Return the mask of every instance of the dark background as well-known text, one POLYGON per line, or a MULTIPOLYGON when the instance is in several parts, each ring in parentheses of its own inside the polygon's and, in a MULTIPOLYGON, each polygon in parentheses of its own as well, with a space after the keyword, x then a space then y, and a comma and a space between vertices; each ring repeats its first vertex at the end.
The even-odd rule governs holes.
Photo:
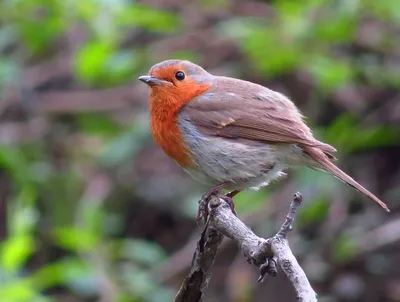
MULTIPOLYGON (((259 191, 248 191, 235 197, 238 215, 260 235, 266 237, 275 233, 283 221, 293 194, 300 190, 305 200, 289 238, 291 246, 322 302, 367 301, 400 301, 400 89, 400 0, 278 1, 207 0, 199 1, 163 0, 136 1, 124 0, 1 0, 0 8, 0 301, 10 302, 171 301, 187 271, 200 230, 195 221, 197 201, 205 189, 190 179, 152 143, 148 123, 147 87, 136 79, 154 64, 168 58, 185 58, 201 65, 213 73, 250 80, 286 94, 300 107, 317 138, 338 148, 338 165, 387 202, 392 211, 389 215, 358 193, 328 175, 306 169, 291 170, 287 178, 259 191)), ((257 270, 247 264, 234 245, 226 239, 219 251, 206 301, 295 301, 291 285, 283 275, 257 285, 257 270)))

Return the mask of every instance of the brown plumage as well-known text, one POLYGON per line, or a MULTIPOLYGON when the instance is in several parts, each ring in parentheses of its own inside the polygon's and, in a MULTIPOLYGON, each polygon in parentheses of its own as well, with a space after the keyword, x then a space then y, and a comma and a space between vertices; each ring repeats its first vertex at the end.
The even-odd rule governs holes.
POLYGON ((169 60, 160 63, 152 67, 148 75, 139 78, 151 87, 150 99, 152 132, 156 142, 190 174, 196 179, 216 186, 209 193, 226 188, 240 190, 250 187, 259 187, 280 176, 283 170, 289 167, 306 165, 311 168, 328 172, 367 196, 389 212, 387 206, 378 198, 333 164, 335 148, 314 138, 310 129, 304 122, 301 114, 294 104, 284 95, 253 83, 232 78, 213 76, 200 67, 187 61, 169 60))

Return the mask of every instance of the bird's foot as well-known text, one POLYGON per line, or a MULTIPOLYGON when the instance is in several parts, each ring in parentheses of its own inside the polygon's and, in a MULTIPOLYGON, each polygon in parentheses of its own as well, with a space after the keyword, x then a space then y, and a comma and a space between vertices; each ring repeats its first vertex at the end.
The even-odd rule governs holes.
POLYGON ((235 205, 233 199, 230 194, 231 193, 229 193, 225 195, 223 194, 219 194, 218 197, 222 199, 226 202, 227 202, 231 209, 232 213, 236 216, 237 216, 237 214, 235 210, 235 205))
POLYGON ((260 274, 260 275, 257 281, 260 282, 262 282, 267 274, 270 276, 275 277, 277 276, 277 260, 276 256, 271 256, 266 259, 265 263, 261 265, 259 270, 260 274))
POLYGON ((198 211, 196 219, 196 221, 200 221, 203 217, 205 222, 206 222, 208 218, 208 204, 212 195, 218 194, 218 192, 215 192, 212 190, 202 195, 201 199, 198 202, 198 211))
MULTIPOLYGON (((225 195, 221 193, 217 190, 210 190, 209 192, 205 193, 199 201, 198 212, 196 219, 198 221, 200 221, 203 217, 205 222, 207 221, 209 213, 208 212, 208 205, 211 197, 214 196, 224 200, 226 202, 227 202, 231 209, 234 214, 236 215, 235 206, 232 198, 230 194, 225 195)), ((235 195, 237 194, 232 194, 235 195)))

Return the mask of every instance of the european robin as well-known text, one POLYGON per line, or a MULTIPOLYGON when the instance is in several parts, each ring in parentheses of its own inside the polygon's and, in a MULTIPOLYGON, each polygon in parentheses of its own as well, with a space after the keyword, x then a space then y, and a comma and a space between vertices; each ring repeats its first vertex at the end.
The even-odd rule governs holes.
POLYGON ((167 60, 153 66, 147 74, 138 78, 150 87, 149 101, 150 111, 150 124, 152 135, 156 143, 189 174, 195 179, 212 187, 210 191, 203 195, 199 209, 198 219, 204 215, 205 203, 212 194, 217 194, 229 202, 233 208, 232 197, 243 189, 250 188, 259 188, 284 175, 283 171, 290 167, 308 166, 313 169, 327 172, 365 195, 389 212, 387 205, 333 163, 335 148, 314 138, 310 128, 304 123, 302 115, 292 101, 282 94, 254 83, 238 79, 212 75, 201 67, 188 61, 178 60, 167 60), (221 189, 234 190, 225 196, 220 193, 221 189))

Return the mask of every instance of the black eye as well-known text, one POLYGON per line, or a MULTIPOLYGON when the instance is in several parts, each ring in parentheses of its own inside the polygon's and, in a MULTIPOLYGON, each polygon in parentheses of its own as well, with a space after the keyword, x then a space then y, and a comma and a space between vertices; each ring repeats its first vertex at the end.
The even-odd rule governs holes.
POLYGON ((180 71, 178 71, 177 73, 176 71, 175 78, 180 81, 184 80, 185 76, 184 72, 180 71))

